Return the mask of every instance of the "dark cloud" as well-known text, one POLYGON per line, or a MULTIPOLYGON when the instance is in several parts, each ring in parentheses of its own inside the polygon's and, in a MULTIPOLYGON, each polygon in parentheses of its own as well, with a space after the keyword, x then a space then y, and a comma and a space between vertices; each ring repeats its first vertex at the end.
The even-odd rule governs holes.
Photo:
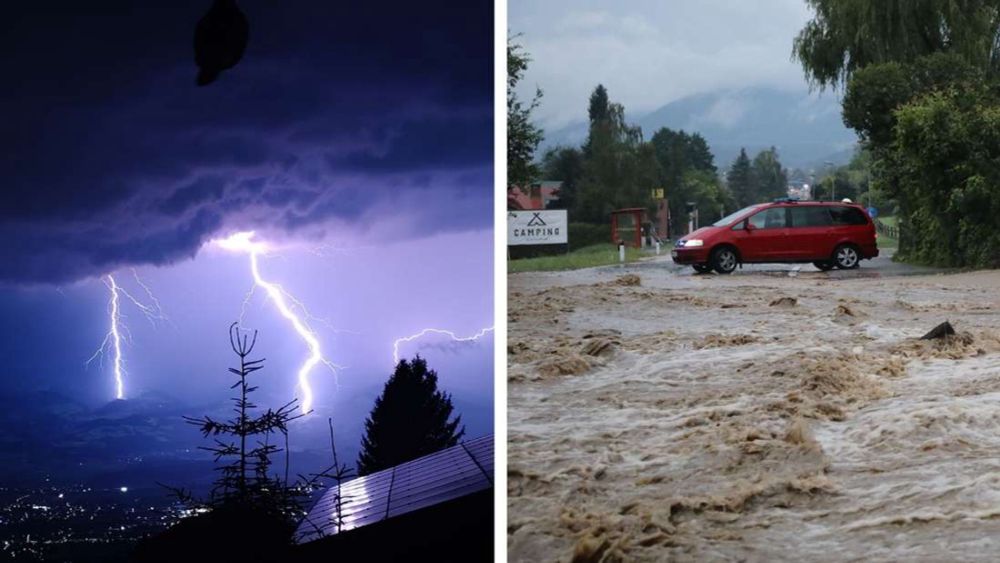
POLYGON ((0 237, 11 242, 0 249, 0 282, 64 282, 101 274, 123 265, 167 263, 192 256, 203 243, 224 228, 276 228, 292 232, 331 220, 350 221, 379 214, 391 222, 395 214, 430 217, 454 205, 468 214, 462 221, 428 227, 429 231, 488 226, 491 222, 492 98, 492 5, 486 1, 463 3, 364 3, 241 1, 251 23, 251 39, 243 62, 206 88, 195 88, 191 44, 194 24, 209 5, 208 1, 106 2, 97 7, 74 2, 11 5, 0 29, 0 72, 7 77, 0 112, 6 134, 0 140, 0 172, 4 179, 4 197, 0 199, 0 237), (396 207, 393 201, 426 201, 426 206, 396 207), (420 197, 400 197, 409 189, 420 197), (483 209, 469 210, 472 199, 483 209))
POLYGON ((423 170, 437 168, 459 168, 471 162, 481 161, 492 152, 493 124, 492 112, 484 110, 479 116, 429 116, 389 126, 382 136, 386 139, 383 150, 363 150, 350 153, 329 153, 328 160, 333 169, 343 169, 393 171, 423 170))
POLYGON ((182 212, 199 203, 206 201, 218 200, 222 197, 225 187, 225 179, 219 176, 213 175, 199 178, 187 185, 179 188, 174 191, 164 200, 158 206, 159 211, 172 216, 182 212))

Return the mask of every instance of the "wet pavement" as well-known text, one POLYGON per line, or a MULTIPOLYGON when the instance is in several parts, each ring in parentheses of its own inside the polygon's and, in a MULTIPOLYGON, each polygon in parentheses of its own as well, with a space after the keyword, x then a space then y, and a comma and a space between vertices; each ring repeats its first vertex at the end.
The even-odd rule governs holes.
MULTIPOLYGON (((813 279, 853 279, 876 278, 954 273, 954 270, 914 265, 892 261, 894 249, 881 249, 879 257, 862 261, 860 267, 852 270, 840 270, 836 269, 824 272, 809 264, 747 264, 737 268, 730 276, 763 276, 794 277, 801 276, 813 279)), ((690 266, 675 264, 667 253, 661 251, 661 255, 643 261, 621 266, 609 266, 600 269, 604 271, 633 271, 637 273, 653 270, 665 270, 676 275, 691 276, 720 275, 714 272, 706 274, 697 274, 690 266)))

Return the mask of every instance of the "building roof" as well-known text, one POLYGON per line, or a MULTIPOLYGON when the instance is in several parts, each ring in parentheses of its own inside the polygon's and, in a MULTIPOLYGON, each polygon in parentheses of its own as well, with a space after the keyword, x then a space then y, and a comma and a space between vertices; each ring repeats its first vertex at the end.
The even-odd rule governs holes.
POLYGON ((508 210, 537 210, 546 209, 549 203, 560 198, 560 192, 563 181, 543 181, 534 184, 526 190, 516 186, 508 189, 508 210))
POLYGON ((493 487, 494 458, 493 435, 483 436, 391 468, 345 482, 339 487, 343 497, 339 529, 336 520, 336 504, 337 486, 332 486, 321 497, 299 526, 294 537, 297 543, 306 543, 469 495, 493 487))

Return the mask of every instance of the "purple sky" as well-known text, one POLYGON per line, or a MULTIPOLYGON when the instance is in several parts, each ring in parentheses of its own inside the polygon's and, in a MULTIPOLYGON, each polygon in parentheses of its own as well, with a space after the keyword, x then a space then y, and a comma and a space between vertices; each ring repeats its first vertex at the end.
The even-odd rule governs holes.
MULTIPOLYGON (((133 337, 123 351, 128 363, 127 396, 149 391, 166 392, 190 403, 207 404, 227 396, 228 325, 239 316, 243 297, 252 284, 248 257, 211 248, 208 241, 248 229, 282 249, 260 260, 262 275, 285 288, 336 329, 312 323, 328 360, 343 366, 337 387, 333 374, 318 368, 312 375, 320 417, 332 413, 356 430, 392 368, 392 340, 431 326, 470 335, 492 324, 492 7, 490 2, 408 4, 240 1, 250 23, 250 42, 243 60, 208 87, 195 88, 191 36, 209 1, 108 2, 97 8, 76 3, 13 6, 3 25, 0 69, 10 80, 0 112, 6 134, 0 142, 0 169, 5 181, 0 218, 0 351, 10 360, 0 390, 8 395, 52 388, 92 404, 114 397, 109 364, 83 366, 106 332, 108 292, 99 277, 111 272, 136 297, 145 295, 130 274, 132 267, 155 293, 171 323, 149 324, 127 300, 121 305, 133 337)), ((474 344, 443 346, 433 337, 403 348, 404 357, 421 352, 454 399, 473 436, 490 432, 492 416, 492 336, 474 344)), ((260 330, 259 351, 267 360, 260 402, 294 397, 295 373, 308 351, 259 290, 248 308, 245 324, 260 330)))

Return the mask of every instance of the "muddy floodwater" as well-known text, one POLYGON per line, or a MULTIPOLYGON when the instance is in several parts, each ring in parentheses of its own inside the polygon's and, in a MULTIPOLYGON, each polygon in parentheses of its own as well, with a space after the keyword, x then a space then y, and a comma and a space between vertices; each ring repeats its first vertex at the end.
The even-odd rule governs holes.
POLYGON ((647 267, 593 269, 566 273, 529 273, 509 276, 508 473, 508 544, 510 561, 996 561, 1000 553, 1000 272, 936 275, 839 277, 805 268, 800 272, 746 271, 733 276, 687 275, 655 264, 647 267), (918 340, 930 328, 948 319, 958 334, 941 340, 918 340))

